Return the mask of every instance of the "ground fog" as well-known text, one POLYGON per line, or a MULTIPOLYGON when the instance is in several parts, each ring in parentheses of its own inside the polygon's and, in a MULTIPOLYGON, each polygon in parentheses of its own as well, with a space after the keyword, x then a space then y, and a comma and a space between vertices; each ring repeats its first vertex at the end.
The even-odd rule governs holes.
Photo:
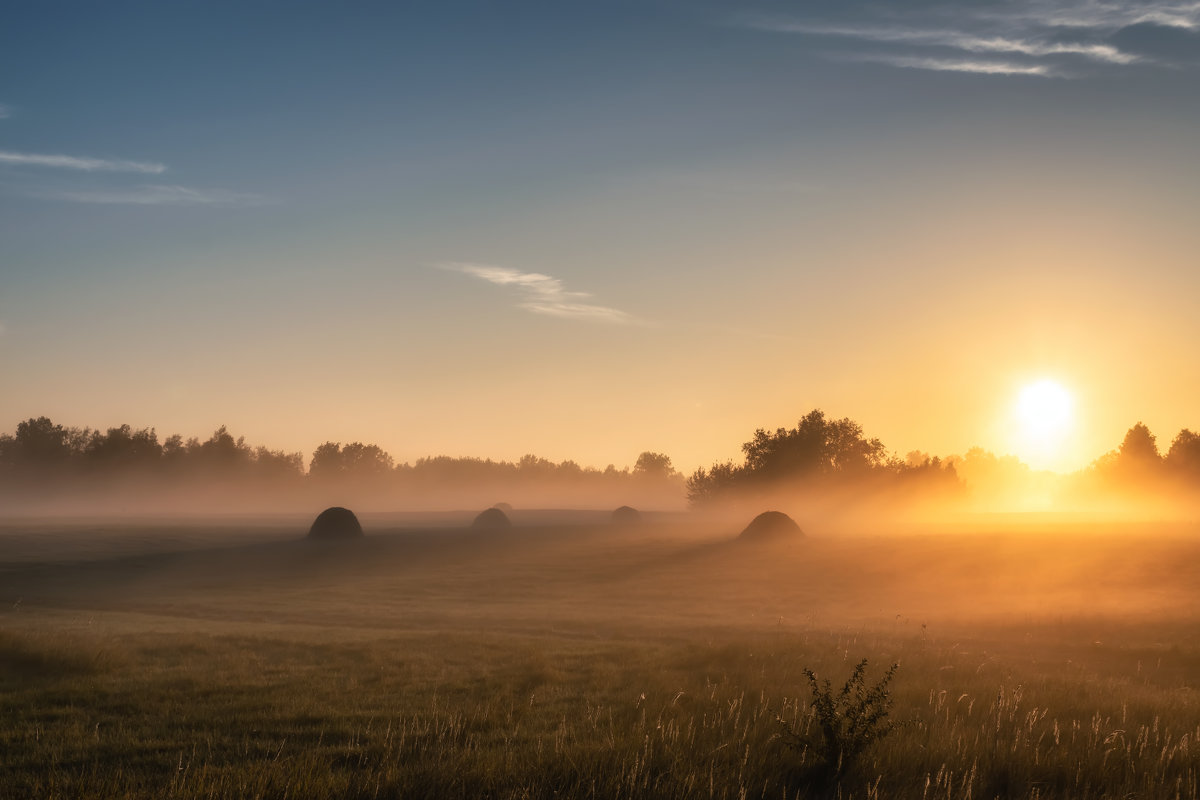
POLYGON ((363 515, 365 538, 349 541, 304 540, 308 519, 295 516, 230 520, 18 521, 0 525, 0 678, 2 795, 51 797, 1200 797, 1200 613, 1200 529, 1187 523, 1157 524, 1050 515, 964 518, 927 525, 834 526, 797 516, 805 537, 753 543, 736 538, 746 519, 644 513, 641 524, 615 525, 602 513, 518 511, 507 530, 471 529, 471 514, 363 515), (840 685, 864 657, 870 683, 898 662, 890 693, 892 730, 847 765, 823 764, 805 668, 840 685), (795 747, 781 732, 803 732, 811 744, 795 747))

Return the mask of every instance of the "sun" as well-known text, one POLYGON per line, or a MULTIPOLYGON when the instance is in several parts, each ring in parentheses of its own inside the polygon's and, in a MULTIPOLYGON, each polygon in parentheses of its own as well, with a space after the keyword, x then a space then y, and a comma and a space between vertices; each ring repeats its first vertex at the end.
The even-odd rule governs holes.
POLYGON ((1017 402, 1017 415, 1026 434, 1044 437, 1066 432, 1072 420, 1073 404, 1073 397, 1061 384, 1049 379, 1043 379, 1024 387, 1020 392, 1017 402))
POLYGON ((1061 454, 1062 447, 1074 427, 1074 397, 1061 383, 1051 379, 1041 379, 1022 388, 1019 392, 1014 410, 1019 432, 1020 454, 1025 461, 1036 468, 1044 468, 1056 461, 1061 454))

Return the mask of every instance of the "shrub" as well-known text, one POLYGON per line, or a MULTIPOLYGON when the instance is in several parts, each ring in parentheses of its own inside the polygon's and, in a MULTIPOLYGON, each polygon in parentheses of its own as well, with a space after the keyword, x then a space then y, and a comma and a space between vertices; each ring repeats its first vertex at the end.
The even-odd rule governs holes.
POLYGON ((781 739, 796 749, 811 752, 821 761, 823 769, 833 776, 842 774, 871 744, 889 733, 894 725, 886 719, 893 703, 889 686, 899 666, 894 663, 875 685, 868 687, 864 676, 869 661, 865 658, 858 663, 842 688, 836 694, 829 679, 820 680, 811 669, 804 669, 813 697, 811 707, 817 735, 808 734, 809 725, 800 731, 782 719, 778 720, 784 729, 781 739))

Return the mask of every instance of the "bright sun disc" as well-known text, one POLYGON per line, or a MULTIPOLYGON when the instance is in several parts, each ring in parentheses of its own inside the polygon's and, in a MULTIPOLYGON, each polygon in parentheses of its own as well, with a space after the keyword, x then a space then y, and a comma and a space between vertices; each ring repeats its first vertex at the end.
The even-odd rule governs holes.
POLYGON ((1046 379, 1029 385, 1021 390, 1017 404, 1017 415, 1027 436, 1040 439, 1062 435, 1069 429, 1072 419, 1073 402, 1070 394, 1063 386, 1052 380, 1046 379))

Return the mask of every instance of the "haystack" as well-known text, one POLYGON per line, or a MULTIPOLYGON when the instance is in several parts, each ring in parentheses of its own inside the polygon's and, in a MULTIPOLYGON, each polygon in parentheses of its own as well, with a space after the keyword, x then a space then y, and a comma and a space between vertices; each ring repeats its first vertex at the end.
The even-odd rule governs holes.
POLYGON ((491 507, 499 510, 503 512, 507 515, 513 513, 513 506, 506 502, 498 502, 491 507))
POLYGON ((630 525, 640 523, 642 519, 640 512, 634 508, 626 505, 617 508, 611 513, 611 522, 618 525, 630 525))
POLYGON ((511 522, 506 514, 498 508, 494 507, 485 510, 476 517, 473 522, 472 527, 477 528, 506 528, 511 526, 511 522))
POLYGON ((320 513, 312 524, 308 536, 315 539, 345 539, 362 537, 364 532, 355 514, 351 511, 342 507, 331 507, 320 513))
POLYGON ((739 538, 751 541, 779 540, 783 539, 800 538, 805 535, 801 528, 786 514, 776 511, 768 511, 760 514, 741 532, 739 538))

